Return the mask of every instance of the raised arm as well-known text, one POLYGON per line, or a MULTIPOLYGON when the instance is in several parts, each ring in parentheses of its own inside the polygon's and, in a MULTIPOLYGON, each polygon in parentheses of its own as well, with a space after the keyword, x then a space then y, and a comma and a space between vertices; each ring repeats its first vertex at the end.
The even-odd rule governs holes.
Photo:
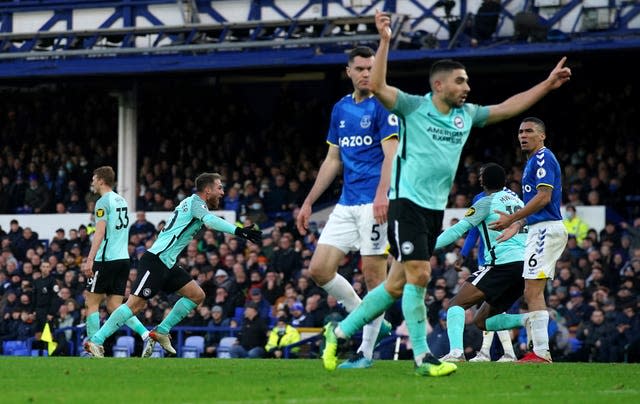
POLYGON ((551 72, 548 78, 526 91, 516 94, 499 104, 489 106, 489 117, 486 124, 491 124, 499 122, 517 115, 527 110, 550 92, 558 88, 571 79, 571 68, 564 66, 567 58, 563 57, 551 72))
POLYGON ((388 109, 392 109, 396 102, 398 89, 387 85, 386 80, 387 65, 388 55, 391 37, 391 19, 390 15, 376 10, 375 20, 377 29, 380 36, 380 42, 376 53, 373 67, 371 73, 371 90, 384 106, 388 109))

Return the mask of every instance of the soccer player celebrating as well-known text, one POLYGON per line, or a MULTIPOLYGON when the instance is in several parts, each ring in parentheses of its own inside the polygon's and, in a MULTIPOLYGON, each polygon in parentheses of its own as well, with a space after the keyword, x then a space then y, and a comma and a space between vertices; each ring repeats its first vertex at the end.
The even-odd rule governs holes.
POLYGON ((522 121, 519 128, 518 136, 522 151, 528 156, 522 179, 523 198, 526 206, 520 210, 512 212, 499 211, 500 217, 489 225, 493 230, 505 230, 498 240, 507 241, 525 225, 529 227, 525 253, 523 276, 525 280, 524 296, 529 311, 525 314, 502 314, 487 322, 488 329, 493 330, 508 329, 529 323, 527 328, 531 330, 531 339, 533 343, 533 351, 526 354, 520 361, 529 362, 551 363, 552 359, 549 350, 549 339, 548 332, 549 314, 546 308, 544 293, 547 280, 554 278, 556 262, 564 250, 568 237, 567 231, 562 221, 560 210, 562 194, 561 168, 552 151, 545 147, 546 129, 542 120, 530 116, 522 121))
MULTIPOLYGON (((338 266, 346 254, 354 250, 359 250, 362 258, 362 270, 368 290, 372 290, 385 280, 387 268, 387 227, 388 193, 392 160, 397 147, 398 126, 397 117, 389 113, 372 94, 369 88, 370 72, 374 62, 374 51, 367 47, 357 47, 350 52, 346 74, 352 81, 354 91, 340 100, 333 108, 327 141, 329 149, 313 186, 305 200, 297 217, 297 226, 300 233, 305 234, 313 203, 317 200, 338 175, 342 166, 344 182, 341 196, 320 236, 317 247, 310 264, 310 272, 313 280, 329 294, 334 296, 351 313, 362 301, 347 280, 337 273, 338 266)), ((364 326, 362 342, 354 357, 341 364, 339 368, 365 368, 371 366, 374 347, 383 319, 381 314, 369 324, 364 326)))
POLYGON ((133 290, 126 303, 119 306, 94 336, 85 343, 85 350, 95 357, 104 357, 104 350, 102 345, 106 339, 116 331, 130 318, 145 308, 147 300, 156 295, 160 290, 170 293, 177 292, 181 297, 157 328, 150 332, 148 342, 143 350, 143 357, 151 356, 155 342, 160 343, 164 350, 172 354, 176 353, 170 342, 169 331, 205 299, 205 293, 184 268, 176 265, 177 257, 198 232, 203 224, 210 228, 232 234, 258 244, 262 238, 261 231, 253 229, 236 227, 215 215, 208 209, 216 209, 224 193, 220 175, 216 173, 203 173, 195 179, 196 193, 184 199, 176 208, 151 248, 141 256, 138 277, 132 289, 133 290))
MULTIPOLYGON (((127 203, 125 199, 112 190, 115 183, 115 172, 111 166, 103 166, 94 170, 91 184, 92 190, 100 195, 95 206, 94 215, 96 222, 96 226, 89 253, 83 266, 83 271, 88 280, 86 287, 88 291, 85 303, 87 308, 86 331, 89 339, 100 329, 99 306, 105 297, 108 296, 106 304, 107 309, 110 313, 123 303, 127 280, 130 272, 128 245, 129 235, 128 230, 129 220, 127 203)), ((144 341, 148 338, 149 332, 137 317, 132 317, 126 321, 126 325, 140 335, 144 341)))
MULTIPOLYGON (((558 88, 570 79, 571 70, 564 66, 566 58, 562 58, 544 81, 496 105, 482 106, 466 103, 469 90, 469 79, 464 65, 452 60, 437 60, 431 67, 429 80, 432 92, 426 95, 411 95, 386 84, 386 66, 391 36, 390 16, 378 11, 375 18, 380 40, 371 75, 371 90, 385 107, 398 115, 402 123, 398 147, 392 173, 389 200, 388 227, 391 253, 396 259, 385 282, 367 294, 358 308, 338 325, 330 324, 326 327, 324 335, 328 353, 334 352, 339 338, 349 337, 365 324, 388 308, 396 298, 402 296, 402 308, 413 349, 416 375, 441 376, 450 374, 457 369, 455 363, 441 362, 432 355, 426 342, 426 310, 424 298, 431 274, 430 259, 437 236, 441 229, 444 210, 463 147, 473 127, 496 123, 521 113, 533 105, 551 91, 558 88)), ((332 360, 331 355, 322 354, 325 368, 330 367, 332 360)))
POLYGON ((476 201, 467 211, 464 218, 437 237, 435 249, 444 247, 454 242, 466 232, 475 227, 480 231, 484 246, 484 265, 471 275, 450 302, 447 314, 447 330, 449 338, 450 352, 439 360, 458 363, 465 360, 463 345, 463 337, 465 310, 484 301, 474 320, 480 329, 485 329, 484 323, 486 318, 502 312, 511 307, 516 300, 522 296, 524 285, 522 277, 523 261, 526 236, 526 229, 521 229, 520 233, 503 243, 497 243, 496 239, 502 233, 488 228, 488 224, 499 217, 495 210, 513 212, 521 209, 525 205, 514 192, 504 189, 506 176, 503 168, 497 164, 489 163, 482 167, 480 173, 480 181, 484 189, 485 196, 476 201))

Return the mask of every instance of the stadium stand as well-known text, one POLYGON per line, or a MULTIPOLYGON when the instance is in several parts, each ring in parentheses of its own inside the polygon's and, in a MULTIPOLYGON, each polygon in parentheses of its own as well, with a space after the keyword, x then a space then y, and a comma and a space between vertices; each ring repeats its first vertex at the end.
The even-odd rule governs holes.
MULTIPOLYGON (((297 279, 308 277, 308 264, 323 223, 316 223, 311 236, 301 237, 291 224, 297 208, 311 186, 326 150, 325 135, 331 105, 348 90, 340 84, 346 48, 356 43, 375 44, 370 27, 372 7, 344 7, 348 2, 321 1, 320 14, 312 15, 312 1, 287 2, 282 15, 274 16, 272 2, 252 1, 249 16, 228 9, 232 1, 194 1, 195 9, 180 9, 182 2, 159 0, 134 0, 117 11, 109 1, 12 1, 0 5, 0 212, 14 219, 26 214, 79 212, 87 215, 85 228, 72 227, 56 240, 45 234, 26 237, 20 222, 0 221, 0 334, 4 355, 20 353, 30 356, 40 332, 29 327, 34 283, 42 260, 51 261, 59 288, 67 287, 71 296, 59 294, 51 306, 53 332, 61 348, 55 355, 77 355, 84 335, 84 313, 75 309, 70 327, 60 322, 59 307, 67 303, 83 305, 85 278, 79 271, 93 224, 89 216, 96 198, 89 191, 90 174, 95 167, 106 164, 118 166, 119 103, 112 91, 136 88, 138 162, 134 169, 136 210, 151 212, 170 211, 193 187, 192 178, 203 170, 218 171, 225 176, 225 207, 236 211, 239 222, 257 222, 269 232, 262 246, 248 246, 232 238, 206 230, 179 260, 208 291, 207 304, 221 306, 230 326, 208 326, 212 314, 196 310, 174 330, 174 340, 182 342, 178 356, 184 357, 186 341, 195 336, 204 338, 204 349, 196 355, 224 358, 242 320, 233 307, 243 307, 252 287, 251 272, 272 270, 281 275, 282 293, 271 302, 273 313, 288 315, 292 304, 320 292, 324 316, 340 313, 315 286, 301 290, 297 279), (295 267, 284 272, 278 257, 282 237, 291 238, 295 267), (54 9, 81 13, 53 13, 30 28, 19 25, 25 13, 54 9), (110 9, 105 20, 86 19, 93 9, 110 9), (231 284, 218 284, 214 275, 219 269, 228 272, 231 284), (29 341, 22 350, 9 346, 16 340, 29 341), (151 23, 139 26, 134 14, 151 23)), ((536 23, 533 27, 522 1, 505 2, 494 35, 471 48, 470 35, 461 23, 481 2, 456 1, 446 14, 445 2, 437 2, 407 20, 402 9, 392 9, 398 29, 390 78, 400 87, 424 94, 429 62, 444 55, 461 59, 473 73, 472 95, 479 104, 500 99, 524 80, 535 80, 561 54, 567 54, 574 74, 570 89, 543 101, 530 113, 543 117, 550 130, 548 140, 564 168, 563 203, 578 206, 606 205, 605 228, 591 231, 581 245, 570 241, 547 299, 552 310, 555 360, 637 362, 640 342, 640 196, 638 126, 638 75, 623 74, 632 66, 625 51, 640 48, 636 28, 640 5, 633 2, 527 2, 536 23), (421 31, 432 36, 412 41, 409 34, 421 31), (551 31, 561 31, 569 40, 555 41, 551 31), (603 310, 603 319, 592 317, 594 309, 603 310), (528 27, 522 39, 512 37, 528 27)), ((497 159, 508 169, 510 186, 518 191, 523 159, 516 146, 514 121, 474 132, 467 145, 450 196, 450 208, 478 193, 477 170, 482 163, 497 159)), ((433 268, 428 304, 433 322, 457 285, 445 256, 439 256, 433 268), (443 285, 442 297, 435 286, 443 285)), ((163 295, 150 300, 142 323, 156 326, 175 297, 163 295)), ((132 269, 161 223, 153 222, 147 232, 130 234, 132 269)), ((356 254, 340 270, 353 283, 363 284, 356 254)), ((331 207, 342 184, 335 182, 320 203, 331 207)), ((401 312, 396 308, 386 315, 396 327, 402 324, 401 312)), ((519 329, 513 341, 520 350, 524 332, 519 329)), ((475 256, 469 256, 464 266, 475 270, 475 256)), ((312 345, 303 348, 304 357, 313 357, 312 345)), ((116 338, 106 343, 116 354, 116 338)))

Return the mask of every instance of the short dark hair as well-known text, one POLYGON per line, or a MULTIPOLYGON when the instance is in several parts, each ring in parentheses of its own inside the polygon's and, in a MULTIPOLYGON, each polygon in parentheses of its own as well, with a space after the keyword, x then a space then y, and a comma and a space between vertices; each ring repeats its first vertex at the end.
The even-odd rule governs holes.
POLYGON ((450 59, 442 59, 434 62, 430 69, 430 78, 437 74, 441 72, 450 72, 459 69, 466 70, 465 66, 461 63, 457 61, 450 59))
POLYGON ((484 187, 490 190, 499 190, 503 188, 505 184, 506 180, 506 176, 505 171, 503 167, 495 163, 486 163, 481 169, 482 182, 484 187))
POLYGON ((372 48, 365 46, 359 46, 349 51, 348 56, 348 62, 351 63, 354 61, 355 57, 359 57, 368 58, 372 57, 376 54, 372 48))
POLYGON ((115 173, 114 169, 110 166, 102 166, 95 169, 93 173, 98 178, 104 181, 109 187, 113 187, 115 184, 115 173))
POLYGON ((217 173, 201 173, 195 180, 195 184, 197 192, 203 192, 208 185, 214 184, 216 180, 221 180, 221 175, 217 173))
POLYGON ((522 120, 522 123, 529 122, 531 122, 538 126, 540 131, 544 133, 546 133, 546 126, 542 120, 536 117, 527 117, 522 120))

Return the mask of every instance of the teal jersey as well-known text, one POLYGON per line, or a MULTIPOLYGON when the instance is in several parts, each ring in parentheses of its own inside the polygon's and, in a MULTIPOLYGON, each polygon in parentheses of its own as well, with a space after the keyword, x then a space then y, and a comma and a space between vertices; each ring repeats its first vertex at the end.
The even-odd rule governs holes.
POLYGON ((110 191, 99 198, 96 203, 94 213, 96 222, 105 221, 106 225, 104 238, 99 247, 94 261, 110 261, 124 259, 129 259, 128 246, 129 237, 128 228, 129 223, 128 208, 127 202, 123 197, 112 191, 110 191))
POLYGON ((486 246, 484 256, 486 265, 500 265, 524 260, 525 245, 527 236, 526 227, 508 240, 499 243, 495 240, 501 233, 501 231, 490 230, 488 224, 498 219, 499 215, 495 211, 502 211, 510 214, 524 207, 524 203, 513 192, 501 190, 478 200, 467 211, 464 218, 441 234, 436 240, 436 248, 442 248, 452 243, 473 227, 477 227, 486 246))
POLYGON ((397 100, 391 112, 397 113, 401 123, 398 149, 394 161, 389 195, 390 199, 406 198, 420 206, 434 210, 444 210, 457 168, 463 147, 467 140, 473 126, 484 126, 489 115, 489 108, 468 103, 458 108, 453 108, 448 115, 441 114, 433 104, 431 92, 424 96, 410 95, 399 90, 397 100))
POLYGON ((149 251, 157 255, 160 259, 168 268, 172 268, 175 264, 177 258, 182 251, 193 238, 205 222, 210 227, 233 234, 235 226, 212 214, 209 210, 205 201, 196 194, 184 199, 175 209, 161 232, 149 251))

